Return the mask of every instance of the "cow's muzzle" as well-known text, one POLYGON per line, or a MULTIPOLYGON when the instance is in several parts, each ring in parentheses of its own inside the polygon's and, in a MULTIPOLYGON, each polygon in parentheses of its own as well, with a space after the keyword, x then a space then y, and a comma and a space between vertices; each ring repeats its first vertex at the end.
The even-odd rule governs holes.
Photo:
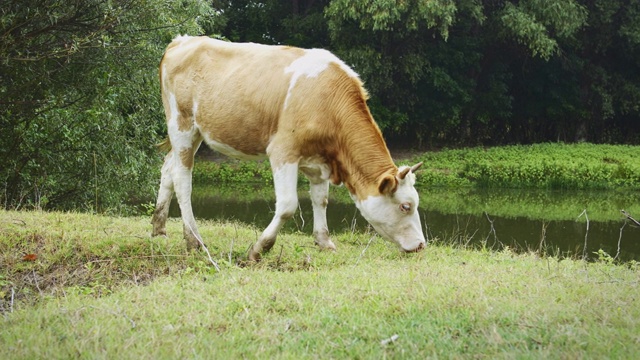
POLYGON ((421 242, 417 247, 411 250, 402 249, 407 253, 415 253, 420 251, 424 249, 425 247, 425 243, 423 242, 421 242))

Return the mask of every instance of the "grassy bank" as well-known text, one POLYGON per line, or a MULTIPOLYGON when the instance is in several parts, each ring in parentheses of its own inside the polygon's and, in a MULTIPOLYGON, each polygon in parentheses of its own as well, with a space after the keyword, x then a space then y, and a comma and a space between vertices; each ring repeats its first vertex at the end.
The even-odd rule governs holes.
POLYGON ((433 186, 468 186, 498 188, 582 189, 615 189, 619 188, 640 189, 640 146, 610 145, 549 143, 524 146, 520 145, 490 148, 474 148, 425 153, 414 158, 425 162, 426 166, 418 180, 420 185, 433 186))
POLYGON ((231 223, 201 222, 201 232, 221 272, 215 271, 204 253, 185 253, 178 221, 168 223, 169 238, 149 239, 149 218, 118 218, 80 214, 0 211, 0 358, 394 358, 442 357, 447 358, 635 358, 640 352, 640 309, 637 305, 640 268, 637 263, 616 265, 605 255, 596 263, 515 254, 511 252, 474 251, 447 245, 441 238, 421 253, 406 255, 368 233, 344 233, 333 236, 339 248, 335 253, 317 251, 309 234, 283 234, 273 251, 258 266, 244 263, 245 253, 259 230, 231 223))
MULTIPOLYGON (((424 161, 418 180, 418 186, 455 187, 564 189, 640 189, 640 146, 550 143, 524 146, 520 145, 491 148, 473 148, 437 151, 417 155, 410 159, 398 159, 398 163, 412 164, 419 161, 424 161)), ((271 183, 271 174, 267 162, 210 162, 198 161, 194 172, 195 183, 203 184, 244 182, 255 181, 271 183)))

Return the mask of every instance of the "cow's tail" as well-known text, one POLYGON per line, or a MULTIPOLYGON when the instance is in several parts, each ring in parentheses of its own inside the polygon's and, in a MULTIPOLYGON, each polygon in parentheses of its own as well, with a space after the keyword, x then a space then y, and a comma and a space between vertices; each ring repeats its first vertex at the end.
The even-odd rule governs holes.
POLYGON ((168 153, 171 149, 172 148, 171 143, 169 137, 166 137, 164 140, 157 144, 156 145, 157 148, 162 152, 168 153))

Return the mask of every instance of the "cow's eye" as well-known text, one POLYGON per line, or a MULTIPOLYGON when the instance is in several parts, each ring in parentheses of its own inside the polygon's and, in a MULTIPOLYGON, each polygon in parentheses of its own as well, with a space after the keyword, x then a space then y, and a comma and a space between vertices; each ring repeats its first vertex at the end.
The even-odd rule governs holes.
POLYGON ((400 204, 400 210, 405 213, 408 213, 411 209, 411 205, 408 203, 404 203, 400 204))

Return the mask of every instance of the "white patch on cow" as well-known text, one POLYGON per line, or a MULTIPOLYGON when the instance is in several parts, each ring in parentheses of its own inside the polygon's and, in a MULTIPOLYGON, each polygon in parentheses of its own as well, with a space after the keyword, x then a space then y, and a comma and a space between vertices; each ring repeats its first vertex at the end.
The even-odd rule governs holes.
POLYGON ((288 163, 273 169, 274 184, 276 195, 276 212, 271 222, 262 234, 261 239, 269 239, 274 238, 286 220, 294 215, 298 207, 297 185, 298 165, 295 163, 288 163))
POLYGON ((173 40, 174 42, 178 42, 181 43, 188 40, 192 38, 192 36, 186 35, 177 35, 173 40))
MULTIPOLYGON (((364 218, 374 227, 376 231, 386 239, 393 242, 405 251, 412 251, 417 249, 420 245, 425 243, 425 239, 421 227, 420 217, 418 212, 419 200, 418 194, 414 187, 415 179, 415 175, 410 172, 405 178, 399 181, 397 189, 395 193, 391 195, 382 195, 370 196, 360 202, 355 195, 351 195, 353 199, 364 218), (402 211, 401 204, 408 204, 412 209, 408 212, 402 211)), ((402 166, 399 170, 403 170, 402 166)))
POLYGON ((198 103, 196 99, 193 100, 192 113, 194 123, 196 123, 196 116, 198 108, 198 103))
POLYGON ((309 78, 314 78, 327 69, 330 63, 336 63, 351 77, 358 78, 358 74, 349 67, 342 61, 330 52, 322 49, 309 49, 304 51, 304 55, 293 61, 289 66, 285 68, 285 74, 292 73, 288 90, 284 105, 285 109, 287 107, 288 101, 295 86, 299 78, 302 76, 309 78))
POLYGON ((284 215, 287 213, 293 214, 298 207, 297 187, 298 167, 298 163, 286 163, 273 170, 274 182, 278 183, 274 185, 276 192, 276 202, 277 204, 276 215, 284 215))
POLYGON ((171 141, 171 145, 178 153, 182 150, 191 148, 193 145, 193 138, 198 130, 194 127, 182 132, 179 128, 179 111, 177 101, 175 95, 168 91, 169 109, 170 116, 167 122, 168 133, 171 141))

